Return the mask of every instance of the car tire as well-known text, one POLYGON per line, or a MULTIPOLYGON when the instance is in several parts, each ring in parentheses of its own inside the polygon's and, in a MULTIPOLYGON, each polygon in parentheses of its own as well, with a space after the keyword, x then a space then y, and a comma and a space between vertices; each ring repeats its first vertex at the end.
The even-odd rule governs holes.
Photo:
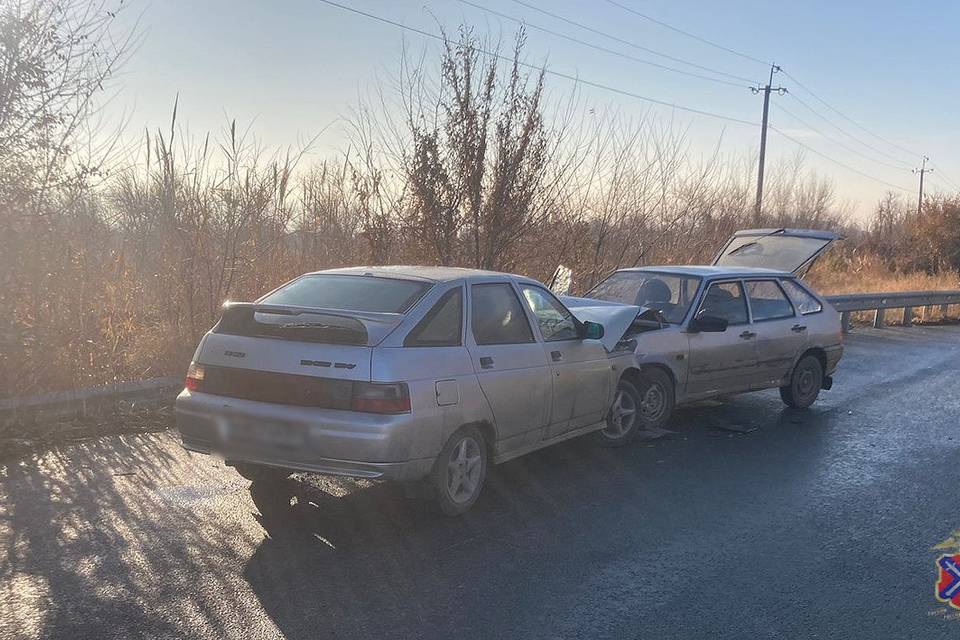
POLYGON ((823 383, 824 372, 823 367, 819 359, 812 355, 805 355, 794 367, 788 384, 779 388, 781 398, 786 405, 793 408, 804 409, 809 407, 816 401, 823 383))
POLYGON ((287 479, 291 473, 289 470, 278 467, 249 463, 244 463, 238 462, 231 465, 241 476, 255 484, 263 485, 279 483, 287 479))
POLYGON ((467 426, 458 430, 449 438, 435 461, 431 474, 430 480, 437 504, 442 513, 448 516, 458 516, 468 511, 479 498, 486 477, 488 461, 487 445, 483 436, 476 427, 467 426))
POLYGON ((596 433, 601 445, 613 447, 622 446, 629 443, 640 431, 663 429, 671 417, 675 402, 675 391, 673 383, 669 375, 659 368, 651 367, 642 370, 637 376, 630 379, 622 378, 618 384, 617 394, 607 418, 608 427, 596 433), (633 417, 628 425, 623 424, 622 420, 629 416, 633 417), (619 407, 621 423, 618 428, 616 417, 619 407))

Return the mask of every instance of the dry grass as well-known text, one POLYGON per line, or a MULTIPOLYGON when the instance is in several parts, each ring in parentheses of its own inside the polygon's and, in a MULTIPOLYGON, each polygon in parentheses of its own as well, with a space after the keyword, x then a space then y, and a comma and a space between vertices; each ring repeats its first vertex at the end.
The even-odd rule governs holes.
POLYGON ((834 253, 826 253, 806 278, 818 291, 827 295, 833 294, 908 291, 951 290, 960 289, 960 274, 954 271, 946 271, 936 274, 930 274, 918 271, 907 272, 895 271, 888 268, 880 257, 874 253, 860 253, 851 259, 841 251, 834 253))

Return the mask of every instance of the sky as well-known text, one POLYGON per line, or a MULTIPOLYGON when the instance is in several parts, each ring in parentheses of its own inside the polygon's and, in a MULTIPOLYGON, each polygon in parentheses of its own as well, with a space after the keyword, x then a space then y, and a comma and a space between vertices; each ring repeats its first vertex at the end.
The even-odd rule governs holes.
MULTIPOLYGON (((916 199, 917 177, 909 171, 927 154, 935 171, 925 177, 927 193, 960 188, 960 133, 955 106, 958 102, 956 27, 960 22, 960 1, 932 0, 910 3, 884 0, 777 2, 753 0, 614 0, 649 17, 758 60, 776 62, 784 70, 773 79, 789 93, 771 97, 768 161, 789 157, 804 143, 806 167, 833 180, 839 197, 855 206, 859 216, 867 216, 891 185, 908 200, 916 199)), ((402 52, 437 54, 436 41, 315 0, 134 0, 121 15, 120 29, 138 22, 143 38, 116 80, 116 95, 107 106, 107 116, 125 114, 128 134, 168 127, 174 102, 179 94, 178 121, 193 135, 222 131, 229 119, 250 126, 265 148, 285 147, 316 137, 310 153, 320 159, 343 151, 347 138, 346 120, 360 100, 395 78, 402 52)), ((683 107, 759 124, 763 100, 746 86, 766 82, 770 65, 730 53, 629 12, 605 0, 478 0, 475 4, 527 23, 527 60, 556 72, 666 103, 658 104, 595 86, 579 86, 585 106, 629 115, 650 112, 689 127, 691 149, 707 154, 722 137, 722 150, 734 154, 755 153, 759 143, 759 126, 683 111, 683 107), (541 27, 648 61, 732 82, 735 86, 678 73, 600 51, 541 31, 541 27), (641 50, 639 46, 693 64, 689 65, 641 50), (559 18, 583 24, 588 31, 559 18)), ((457 0, 335 0, 341 4, 431 33, 454 32, 461 23, 509 43, 519 24, 457 0)), ((573 88, 569 79, 548 76, 548 89, 564 96, 573 88)))

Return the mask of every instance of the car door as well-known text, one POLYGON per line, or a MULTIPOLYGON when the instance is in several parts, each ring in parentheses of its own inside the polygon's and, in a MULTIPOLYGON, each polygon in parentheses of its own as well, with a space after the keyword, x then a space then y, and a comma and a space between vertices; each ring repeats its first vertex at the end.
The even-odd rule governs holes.
POLYGON ((776 279, 753 279, 744 281, 753 324, 753 329, 756 333, 757 366, 753 388, 766 388, 778 385, 788 374, 797 356, 804 349, 807 338, 805 325, 798 321, 798 317, 792 304, 776 279))
POLYGON ((694 315, 709 315, 725 319, 729 325, 724 332, 710 332, 688 333, 689 349, 689 360, 686 393, 688 398, 703 397, 749 390, 755 373, 757 361, 755 333, 751 328, 747 303, 742 284, 737 280, 710 283, 705 290, 694 315))
POLYGON ((535 337, 522 304, 512 284, 507 281, 472 283, 470 289, 470 331, 468 337, 468 348, 481 389, 489 404, 496 423, 498 455, 539 441, 542 431, 548 424, 552 395, 551 373, 543 346, 535 337))
POLYGON ((554 296, 542 287, 521 282, 519 288, 537 328, 552 371, 553 399, 548 428, 544 432, 544 438, 553 438, 566 432, 601 421, 606 411, 611 376, 610 365, 605 348, 599 340, 589 340, 581 338, 580 325, 569 310, 554 296))

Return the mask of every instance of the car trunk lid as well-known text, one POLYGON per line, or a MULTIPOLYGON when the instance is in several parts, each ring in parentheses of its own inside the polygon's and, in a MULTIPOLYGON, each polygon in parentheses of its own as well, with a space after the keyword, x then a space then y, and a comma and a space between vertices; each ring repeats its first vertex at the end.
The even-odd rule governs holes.
MULTIPOLYGON (((312 376, 345 380, 370 381, 371 348, 382 341, 402 320, 402 314, 384 313, 365 313, 250 303, 228 303, 224 307, 221 319, 203 341, 196 359, 200 364, 296 376, 312 376)), ((256 386, 255 375, 246 375, 242 384, 256 386)))
POLYGON ((777 229, 755 229, 738 231, 730 238, 715 258, 713 264, 718 266, 763 268, 803 275, 828 246, 841 236, 831 231, 781 228, 777 229))

